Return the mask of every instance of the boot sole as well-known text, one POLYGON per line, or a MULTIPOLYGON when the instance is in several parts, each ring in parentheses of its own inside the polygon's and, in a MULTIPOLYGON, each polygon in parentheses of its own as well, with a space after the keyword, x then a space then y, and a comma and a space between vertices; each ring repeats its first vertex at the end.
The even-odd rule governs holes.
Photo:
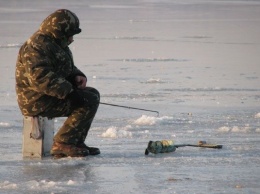
POLYGON ((76 154, 65 154, 65 153, 61 151, 57 151, 53 152, 51 150, 50 154, 55 158, 71 157, 85 157, 89 155, 89 152, 82 153, 78 154, 80 153, 76 154))

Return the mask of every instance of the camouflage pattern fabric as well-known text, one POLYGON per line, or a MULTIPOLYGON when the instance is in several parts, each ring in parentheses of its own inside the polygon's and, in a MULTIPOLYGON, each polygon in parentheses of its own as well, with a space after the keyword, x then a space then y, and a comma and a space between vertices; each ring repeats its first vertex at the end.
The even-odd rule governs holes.
MULTIPOLYGON (((54 105, 43 113, 42 112, 41 116, 54 118, 55 117, 64 117, 62 116, 68 117, 61 128, 59 130, 55 135, 54 137, 54 141, 57 142, 61 143, 78 145, 84 143, 85 140, 87 136, 93 120, 97 111, 99 104, 98 104, 91 106, 86 106, 78 108, 74 108, 73 106, 70 106, 68 102, 63 100, 59 100, 56 105, 54 105)), ((91 87, 86 87, 84 90, 84 95, 85 93, 88 97, 90 94, 95 95, 97 95, 100 99, 100 95, 99 92, 95 89, 91 87)))
POLYGON ((63 47, 66 47, 68 43, 67 42, 67 38, 81 32, 81 30, 79 27, 79 20, 77 16, 72 12, 68 10, 63 9, 59 10, 58 10, 47 17, 42 23, 39 30, 45 34, 58 40, 63 47))
MULTIPOLYGON (((77 75, 85 76, 74 64, 72 54, 68 46, 69 44, 68 37, 72 36, 81 32, 79 25, 79 19, 74 13, 68 10, 63 9, 56 11, 47 17, 42 23, 38 31, 35 32, 21 47, 18 54, 16 65, 16 91, 18 104, 23 115, 28 116, 38 116, 51 117, 68 116, 68 118, 55 138, 58 141, 65 143, 77 143, 83 141, 89 129, 98 107, 98 104, 94 105, 91 107, 85 106, 77 109, 71 106, 70 101, 66 99, 67 95, 73 90, 73 81, 77 75)), ((96 95, 100 98, 99 93, 95 88, 87 88, 83 91, 87 94, 96 95)))

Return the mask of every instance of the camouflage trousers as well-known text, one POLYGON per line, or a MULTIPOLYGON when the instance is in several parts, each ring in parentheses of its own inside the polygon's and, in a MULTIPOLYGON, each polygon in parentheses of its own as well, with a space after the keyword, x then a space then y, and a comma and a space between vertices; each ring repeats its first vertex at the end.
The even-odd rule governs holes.
MULTIPOLYGON (((84 143, 93 120, 97 111, 99 104, 94 105, 92 106, 88 106, 86 105, 82 107, 78 108, 73 107, 68 100, 59 100, 53 107, 45 111, 38 116, 40 116, 52 118, 57 117, 67 117, 67 118, 63 125, 54 136, 54 142, 77 145, 83 143, 84 143)), ((100 99, 100 95, 98 91, 94 88, 90 87, 86 87, 83 92, 86 93, 90 92, 96 94, 100 99)))

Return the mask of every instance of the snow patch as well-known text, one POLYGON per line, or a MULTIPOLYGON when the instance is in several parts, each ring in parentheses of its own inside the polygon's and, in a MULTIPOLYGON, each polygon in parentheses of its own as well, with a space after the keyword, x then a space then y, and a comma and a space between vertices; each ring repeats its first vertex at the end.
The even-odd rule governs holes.
POLYGON ((0 122, 0 127, 10 127, 10 124, 5 122, 0 122))
POLYGON ((230 128, 225 126, 221 127, 217 130, 220 132, 229 132, 230 130, 230 128))
POLYGON ((107 138, 119 138, 130 137, 130 138, 132 137, 132 133, 126 130, 129 128, 130 128, 130 126, 126 126, 126 127, 122 129, 118 129, 118 128, 113 126, 109 128, 105 131, 107 132, 102 133, 102 135, 100 136, 107 138))
POLYGON ((11 43, 4 45, 0 45, 0 48, 18 48, 22 46, 22 43, 11 43))
POLYGON ((260 133, 260 128, 257 128, 255 131, 255 132, 260 133))
POLYGON ((18 187, 17 188, 17 184, 13 183, 8 182, 10 181, 5 181, 2 183, 0 183, 0 188, 5 189, 17 189, 18 187))
POLYGON ((246 132, 251 128, 247 127, 242 127, 234 126, 231 130, 231 132, 246 132))
POLYGON ((173 117, 164 116, 162 117, 153 117, 145 115, 142 115, 142 116, 133 122, 136 125, 142 125, 142 126, 146 125, 150 126, 154 125, 158 123, 163 123, 173 119, 173 117))
POLYGON ((53 181, 49 181, 49 182, 45 180, 41 181, 43 183, 41 184, 46 184, 46 187, 54 187, 56 184, 57 183, 53 181))
POLYGON ((255 116, 255 118, 260 118, 260 113, 257 113, 255 116))
POLYGON ((155 78, 151 78, 149 79, 145 82, 150 83, 160 83, 161 81, 158 77, 157 79, 155 78))
MULTIPOLYGON (((244 133, 248 132, 252 131, 250 132, 255 131, 248 125, 243 126, 245 127, 240 127, 236 126, 230 127, 224 126, 217 129, 219 132, 228 132, 239 133, 243 132, 244 133)), ((257 130, 259 129, 256 129, 255 132, 259 132, 257 130)))
POLYGON ((67 183, 67 185, 75 185, 75 181, 69 180, 67 183))

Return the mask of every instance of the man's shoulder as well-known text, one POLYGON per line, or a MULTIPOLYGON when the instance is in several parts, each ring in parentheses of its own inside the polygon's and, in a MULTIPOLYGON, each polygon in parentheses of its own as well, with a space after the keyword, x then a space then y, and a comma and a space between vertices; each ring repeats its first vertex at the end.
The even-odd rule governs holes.
POLYGON ((40 44, 44 45, 49 44, 53 44, 54 42, 54 40, 53 40, 48 36, 44 34, 39 31, 36 32, 29 38, 27 42, 30 44, 40 44))
POLYGON ((48 51, 48 50, 52 52, 52 51, 56 51, 60 49, 58 45, 56 44, 55 40, 50 37, 49 36, 44 34, 39 31, 37 31, 26 41, 24 45, 29 49, 41 51, 41 50, 48 51))

